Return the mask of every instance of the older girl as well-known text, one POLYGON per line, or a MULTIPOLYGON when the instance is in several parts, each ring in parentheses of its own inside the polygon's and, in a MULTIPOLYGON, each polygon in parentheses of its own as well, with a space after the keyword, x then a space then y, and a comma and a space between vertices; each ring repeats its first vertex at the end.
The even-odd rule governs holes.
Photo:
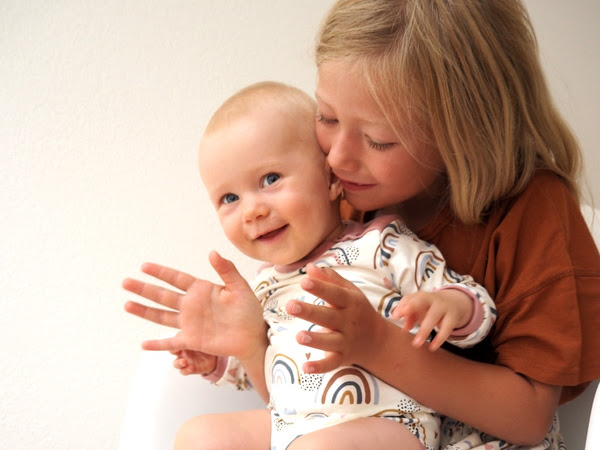
POLYGON ((579 210, 579 182, 581 155, 575 139, 554 106, 539 61, 535 37, 526 10, 519 0, 342 0, 334 4, 324 22, 317 43, 318 86, 316 94, 319 107, 317 130, 319 141, 335 174, 342 180, 349 205, 369 216, 390 212, 398 213, 419 236, 439 247, 453 268, 471 275, 488 289, 498 307, 498 321, 488 341, 473 352, 431 352, 411 347, 407 335, 379 323, 359 290, 330 271, 313 272, 308 291, 325 299, 333 309, 298 303, 295 315, 328 328, 332 333, 303 333, 297 339, 329 353, 326 359, 313 363, 311 370, 320 373, 342 364, 356 364, 452 419, 446 419, 443 439, 447 448, 507 448, 513 444, 531 448, 559 448, 563 445, 555 413, 558 405, 579 395, 591 380, 599 378, 600 256, 579 210))

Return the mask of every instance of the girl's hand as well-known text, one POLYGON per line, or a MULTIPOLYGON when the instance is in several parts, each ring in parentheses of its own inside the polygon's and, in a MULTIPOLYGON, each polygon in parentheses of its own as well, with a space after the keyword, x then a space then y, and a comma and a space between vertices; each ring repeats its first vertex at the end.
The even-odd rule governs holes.
POLYGON ((425 343, 432 331, 436 328, 436 335, 429 345, 429 350, 433 351, 438 349, 455 330, 462 328, 468 324, 473 314, 474 307, 472 298, 461 289, 444 289, 433 292, 420 291, 415 293, 405 295, 392 312, 391 316, 396 320, 404 319, 403 329, 409 331, 416 325, 420 326, 412 342, 413 346, 420 347, 425 343))
POLYGON ((172 351, 176 358, 173 363, 173 365, 181 374, 185 376, 193 374, 207 375, 211 373, 215 370, 217 362, 217 357, 200 352, 191 350, 181 350, 179 351, 172 351))
POLYGON ((225 285, 217 285, 176 270, 155 264, 145 264, 141 267, 143 272, 167 283, 178 290, 173 290, 131 279, 124 280, 123 288, 169 309, 156 308, 130 301, 125 304, 125 310, 130 313, 156 323, 181 329, 180 333, 170 338, 142 342, 142 347, 147 350, 166 350, 170 351, 193 350, 211 355, 226 356, 234 356, 240 359, 263 358, 267 344, 266 325, 263 319, 262 308, 250 287, 232 263, 213 251, 209 256, 209 261, 225 285))
POLYGON ((362 292, 351 282, 345 279, 330 268, 319 268, 311 264, 307 266, 308 277, 302 281, 301 286, 304 290, 326 301, 329 306, 320 306, 297 301, 289 301, 285 308, 289 314, 316 324, 323 328, 324 332, 315 332, 303 331, 298 333, 297 340, 299 344, 325 351, 327 356, 322 360, 306 362, 303 366, 304 371, 310 373, 322 373, 330 371, 342 365, 356 364, 368 368, 368 362, 380 342, 385 339, 384 332, 388 329, 387 324, 393 325, 376 312, 362 292))

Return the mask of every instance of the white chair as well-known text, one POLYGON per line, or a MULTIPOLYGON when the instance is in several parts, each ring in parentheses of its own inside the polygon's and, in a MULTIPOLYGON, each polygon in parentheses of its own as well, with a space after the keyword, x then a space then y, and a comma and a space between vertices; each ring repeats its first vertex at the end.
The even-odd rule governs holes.
MULTIPOLYGON (((179 426, 187 419, 201 414, 263 408, 264 404, 256 393, 249 391, 238 392, 228 387, 216 387, 193 376, 187 377, 181 376, 172 366, 173 356, 166 352, 143 352, 134 377, 126 412, 123 420, 118 450, 163 450, 172 448, 175 433, 179 426)), ((570 450, 600 450, 600 389, 596 380, 581 396, 559 408, 561 431, 570 450)), ((600 247, 600 211, 584 206, 582 211, 589 225, 597 245, 600 247)))
MULTIPOLYGON (((600 398, 597 379, 585 392, 576 399, 564 405, 559 408, 560 429, 569 450, 578 450, 582 449, 591 450, 600 450, 600 398), (592 403, 594 403, 594 408, 592 411, 592 403)), ((582 208, 582 213, 586 220, 589 226, 597 246, 600 248, 600 211, 585 205, 582 208)))
POLYGON ((175 434, 180 425, 188 419, 202 414, 264 408, 264 403, 254 391, 238 391, 228 386, 216 387, 196 376, 185 377, 172 367, 173 357, 169 352, 142 352, 138 366, 133 380, 127 407, 123 422, 118 446, 118 450, 167 450, 172 448, 175 434))
POLYGON ((593 402, 600 403, 599 396, 598 381, 594 381, 584 393, 574 400, 564 405, 559 408, 560 429, 568 450, 600 450, 600 436, 597 432, 600 431, 600 405, 595 405, 596 411, 595 416, 591 412, 593 402), (591 436, 596 428, 596 437, 591 436))
POLYGON ((600 449, 600 387, 596 386, 594 399, 592 408, 590 414, 588 429, 587 428, 586 450, 596 450, 600 449))

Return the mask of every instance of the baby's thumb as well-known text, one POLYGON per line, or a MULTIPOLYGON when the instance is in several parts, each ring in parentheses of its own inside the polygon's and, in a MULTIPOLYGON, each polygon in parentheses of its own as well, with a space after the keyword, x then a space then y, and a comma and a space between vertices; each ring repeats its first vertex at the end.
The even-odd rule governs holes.
POLYGON ((213 250, 209 255, 209 262, 226 286, 233 287, 243 285, 248 287, 246 280, 241 275, 235 266, 231 261, 224 258, 217 252, 213 250))

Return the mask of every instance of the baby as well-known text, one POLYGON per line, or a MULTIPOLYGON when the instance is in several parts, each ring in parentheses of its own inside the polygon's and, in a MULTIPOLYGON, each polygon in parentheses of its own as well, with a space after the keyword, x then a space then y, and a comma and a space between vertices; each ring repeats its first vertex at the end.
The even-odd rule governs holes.
MULTIPOLYGON (((223 446, 257 448, 269 440, 264 436, 270 432, 271 448, 284 449, 315 431, 334 430, 337 423, 369 419, 365 423, 384 438, 394 440, 400 448, 438 448, 440 420, 435 412, 357 366, 342 366, 326 373, 311 373, 311 362, 327 359, 327 353, 304 346, 317 332, 335 338, 335 330, 318 330, 312 323, 292 316, 299 302, 325 303, 302 289, 308 265, 333 269, 359 287, 369 297, 374 312, 415 333, 414 346, 423 345, 435 329, 435 336, 428 345, 434 350, 447 340, 453 345, 467 347, 480 342, 487 334, 495 319, 494 305, 486 291, 469 277, 456 274, 446 267, 445 260, 435 247, 417 238, 396 216, 381 216, 366 224, 341 221, 339 209, 342 187, 331 171, 315 137, 316 103, 304 92, 281 83, 265 82, 247 87, 231 97, 218 109, 207 126, 200 145, 199 164, 202 179, 227 237, 244 254, 265 262, 253 283, 253 290, 262 306, 264 319, 268 326, 268 345, 264 353, 264 379, 258 383, 246 375, 246 368, 234 357, 212 357, 197 348, 181 351, 175 365, 185 373, 211 372, 205 377, 217 384, 232 384, 241 390, 256 384, 267 387, 269 399, 270 423, 258 418, 264 411, 225 414, 212 417, 207 427, 195 420, 196 434, 187 430, 185 437, 198 443, 206 438, 208 428, 219 435, 223 446), (402 423, 408 431, 399 443, 397 434, 386 435, 390 421, 402 423), (257 442, 250 443, 247 436, 231 432, 234 426, 253 427, 257 442)), ((324 445, 333 437, 320 433, 324 445)), ((245 326, 237 318, 231 329, 245 326)), ((247 346, 260 348, 261 342, 247 342, 247 346)), ((177 444, 185 446, 185 439, 180 436, 177 444)), ((183 332, 194 333, 191 325, 183 332)))

